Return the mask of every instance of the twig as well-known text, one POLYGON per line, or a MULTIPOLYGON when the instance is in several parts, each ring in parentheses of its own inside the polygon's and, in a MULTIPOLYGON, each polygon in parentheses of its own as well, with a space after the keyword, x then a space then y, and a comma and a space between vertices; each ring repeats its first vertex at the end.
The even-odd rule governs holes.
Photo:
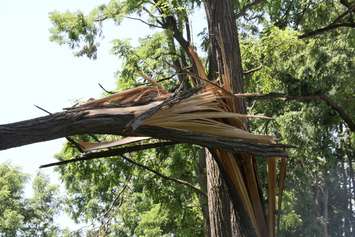
POLYGON ((243 75, 248 75, 253 73, 262 69, 262 65, 259 65, 258 67, 245 71, 243 71, 243 75))
POLYGON ((167 176, 157 171, 152 169, 149 167, 135 161, 123 155, 120 155, 122 158, 128 162, 133 164, 139 167, 149 171, 162 178, 165 179, 172 181, 179 184, 184 185, 189 187, 195 191, 207 197, 207 194, 198 188, 186 181, 167 176))
POLYGON ((116 156, 127 153, 140 151, 142 150, 155 148, 165 146, 174 145, 179 143, 176 142, 161 142, 157 143, 152 143, 141 145, 132 146, 101 151, 97 151, 93 152, 83 153, 75 158, 74 159, 66 160, 61 161, 42 165, 38 168, 45 168, 54 166, 58 166, 67 164, 77 162, 89 160, 104 158, 116 156))
POLYGON ((52 115, 52 113, 45 109, 37 105, 34 105, 35 107, 41 110, 50 115, 52 115))
POLYGON ((125 16, 125 18, 133 20, 139 21, 151 27, 162 28, 164 27, 158 25, 152 24, 143 20, 139 18, 133 17, 125 16))
POLYGON ((115 94, 116 92, 106 90, 100 83, 98 83, 99 87, 105 92, 109 94, 115 94))

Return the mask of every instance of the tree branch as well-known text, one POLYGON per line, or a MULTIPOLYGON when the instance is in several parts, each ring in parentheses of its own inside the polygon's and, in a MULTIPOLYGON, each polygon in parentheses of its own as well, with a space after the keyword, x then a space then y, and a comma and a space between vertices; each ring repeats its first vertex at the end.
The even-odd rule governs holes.
POLYGON ((143 20, 139 18, 127 16, 124 17, 131 20, 134 20, 139 21, 151 27, 162 28, 162 27, 158 25, 152 24, 143 20))
POLYGON ((208 196, 203 191, 191 184, 186 181, 178 179, 164 175, 157 171, 152 169, 149 167, 135 161, 123 155, 126 153, 141 151, 142 150, 155 148, 165 146, 174 145, 178 143, 174 142, 160 142, 158 143, 147 144, 141 145, 133 146, 107 150, 94 152, 84 153, 73 159, 61 161, 40 166, 40 168, 45 168, 55 166, 63 165, 71 163, 84 161, 103 158, 112 157, 121 157, 128 162, 145 170, 147 170, 164 179, 166 179, 189 187, 195 191, 205 196, 208 196))
POLYGON ((207 198, 207 194, 203 192, 203 191, 186 181, 171 177, 165 175, 157 171, 152 169, 149 167, 135 161, 123 155, 120 155, 122 158, 128 162, 133 164, 145 170, 147 170, 159 177, 160 177, 167 180, 172 181, 179 184, 189 187, 198 193, 203 195, 207 198))
POLYGON ((355 4, 351 5, 348 1, 340 1, 342 5, 344 5, 347 9, 334 20, 328 25, 322 28, 317 29, 309 32, 307 32, 299 36, 300 39, 302 39, 315 36, 323 33, 337 29, 343 27, 355 28, 355 23, 353 19, 352 18, 352 14, 355 10, 355 4), (341 22, 339 22, 347 16, 348 14, 350 17, 349 21, 341 22))
POLYGON ((195 144, 212 148, 220 148, 235 152, 248 152, 267 157, 273 156, 286 157, 288 156, 281 148, 285 148, 290 146, 278 144, 260 144, 232 138, 214 136, 193 132, 176 130, 150 126, 142 126, 137 128, 135 132, 130 133, 126 131, 127 125, 133 120, 138 111, 144 111, 153 107, 158 103, 154 102, 146 105, 133 107, 119 108, 84 109, 80 111, 72 110, 62 112, 47 116, 4 125, 0 125, 0 150, 7 149, 33 143, 46 141, 68 136, 86 134, 107 134, 129 136, 145 136, 185 143, 195 144))
POLYGON ((243 71, 243 75, 248 75, 253 73, 262 69, 262 65, 259 65, 258 67, 245 71, 243 71))
POLYGON ((157 147, 169 146, 174 145, 179 143, 175 142, 159 142, 157 143, 152 143, 140 145, 131 146, 105 150, 103 151, 98 151, 83 153, 79 155, 75 158, 69 160, 65 160, 47 164, 43 165, 42 165, 38 168, 45 168, 73 163, 82 161, 91 160, 110 157, 124 155, 122 154, 140 151, 148 149, 159 148, 157 147))
POLYGON ((325 102, 326 104, 338 113, 338 114, 344 121, 348 126, 350 130, 354 132, 355 130, 355 123, 350 116, 342 107, 333 100, 327 96, 325 95, 320 95, 298 96, 292 96, 281 93, 271 93, 267 94, 251 93, 244 93, 242 94, 235 94, 236 97, 240 97, 256 99, 269 99, 278 98, 287 100, 308 101, 316 101, 316 100, 325 102))
POLYGON ((236 14, 236 19, 240 18, 240 17, 245 15, 247 11, 254 7, 255 6, 263 2, 265 0, 254 0, 254 1, 250 3, 245 5, 239 12, 240 13, 236 14))
POLYGON ((350 22, 347 22, 343 23, 331 24, 325 27, 309 32, 303 34, 298 37, 301 39, 307 38, 322 34, 323 33, 333 30, 343 27, 355 28, 355 23, 350 22))

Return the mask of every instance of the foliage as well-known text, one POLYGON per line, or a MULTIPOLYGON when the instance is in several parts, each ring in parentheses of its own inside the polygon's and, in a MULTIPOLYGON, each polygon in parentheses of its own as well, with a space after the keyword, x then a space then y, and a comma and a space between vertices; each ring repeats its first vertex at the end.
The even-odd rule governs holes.
MULTIPOLYGON (((355 31, 347 28, 335 29, 313 38, 299 39, 302 34, 331 24, 345 9, 341 1, 301 1, 280 0, 276 1, 264 1, 245 13, 237 22, 240 27, 243 68, 248 71, 261 65, 261 69, 245 76, 245 91, 260 93, 280 92, 293 97, 312 96, 327 96, 338 104, 354 121, 355 113, 353 78, 355 71, 354 59, 355 31)), ((272 99, 263 101, 248 101, 248 112, 276 117, 273 121, 250 121, 253 132, 273 134, 285 143, 294 145, 299 148, 289 150, 288 171, 279 227, 279 236, 350 236, 355 228, 354 203, 354 136, 339 115, 325 103, 319 100, 309 101, 272 99)), ((119 158, 115 158, 66 166, 59 169, 68 191, 67 209, 76 221, 93 223, 94 227, 86 230, 91 233, 104 232, 113 236, 162 236, 172 234, 179 236, 202 236, 203 217, 199 197, 187 188, 161 179, 119 158), (114 205, 108 216, 104 214, 114 205)), ((202 1, 114 1, 96 8, 88 14, 80 12, 52 13, 50 17, 53 23, 51 40, 67 45, 76 50, 76 55, 95 58, 102 32, 102 25, 108 19, 120 25, 126 16, 135 16, 151 25, 158 25, 164 16, 173 15, 177 17, 179 30, 186 32, 185 26, 191 13, 202 1)), ((113 53, 123 59, 123 63, 117 74, 118 89, 124 89, 144 83, 141 72, 157 80, 170 77, 161 84, 169 89, 176 87, 180 80, 176 66, 177 61, 186 68, 190 66, 170 32, 159 28, 133 46, 119 36, 113 42, 113 53)), ((131 158, 157 170, 165 175, 180 178, 198 186, 197 176, 198 148, 180 144, 173 149, 159 149, 131 154, 131 158)), ((68 159, 77 154, 72 148, 67 147, 57 156, 61 159, 68 159)), ((233 1, 236 14, 253 1, 233 1)), ((202 50, 208 51, 208 31, 200 33, 204 37, 202 50)), ((259 167, 264 168, 266 163, 259 158, 259 167)))
MULTIPOLYGON (((350 135, 341 118, 328 106, 324 102, 316 101, 305 103, 301 101, 275 101, 255 102, 250 113, 263 113, 269 116, 277 116, 276 122, 256 122, 253 126, 259 132, 270 131, 280 138, 286 144, 297 144, 299 149, 290 150, 289 166, 286 185, 288 191, 285 193, 280 230, 280 236, 322 236, 324 232, 323 226, 329 222, 328 229, 331 236, 342 236, 343 231, 348 231, 345 223, 352 219, 351 198, 348 188, 351 182, 350 177, 351 167, 346 167, 354 156, 351 147, 350 135), (325 205, 328 205, 329 213, 325 214, 325 205), (328 203, 324 203, 325 194, 328 199, 328 203)), ((264 93, 279 92, 294 96, 325 95, 344 105, 344 110, 354 118, 355 104, 353 100, 354 89, 347 86, 353 81, 352 77, 355 66, 352 57, 354 51, 347 34, 341 35, 334 39, 312 39, 305 41, 298 39, 297 32, 289 29, 270 28, 265 30, 259 39, 244 39, 242 45, 245 68, 252 68, 262 64, 262 69, 256 72, 248 79, 247 91, 264 93)))
MULTIPOLYGON (((197 194, 192 192, 189 188, 163 179, 139 167, 134 166, 118 157, 104 159, 66 166, 59 169, 68 191, 67 204, 71 214, 76 221, 92 223, 94 227, 90 231, 101 231, 109 221, 109 227, 104 231, 111 236, 130 236, 134 234, 138 236, 148 236, 166 235, 174 233, 178 236, 201 236, 201 228, 195 228, 202 225, 202 218, 197 194)), ((155 170, 165 175, 185 180, 196 185, 197 181, 194 170, 196 165, 198 149, 187 145, 180 145, 174 148, 164 148, 131 154, 130 158, 155 170)), ((57 156, 61 159, 69 159, 72 155, 72 148, 67 148, 57 156)))
POLYGON ((50 184, 48 178, 40 174, 35 177, 33 183, 33 196, 30 198, 24 198, 24 186, 28 178, 25 174, 21 173, 18 169, 7 164, 0 164, 0 235, 1 236, 57 236, 59 232, 59 228, 54 222, 54 216, 58 213, 61 202, 59 198, 58 187, 50 184))

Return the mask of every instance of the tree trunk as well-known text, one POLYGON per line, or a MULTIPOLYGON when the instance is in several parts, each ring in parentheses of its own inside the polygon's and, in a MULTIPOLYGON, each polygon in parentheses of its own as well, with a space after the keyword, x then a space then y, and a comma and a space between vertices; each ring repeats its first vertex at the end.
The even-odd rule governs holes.
MULTIPOLYGON (((199 160, 197 172, 198 173, 198 177, 200 188, 204 193, 208 193, 207 182, 207 173, 206 160, 205 149, 201 149, 199 156, 199 160)), ((203 216, 204 220, 204 236, 207 237, 211 237, 210 221, 209 214, 209 207, 208 198, 206 198, 206 196, 201 194, 199 197, 203 216)))
POLYGON ((328 224, 329 220, 328 211, 328 205, 329 195, 327 185, 324 185, 324 188, 322 192, 323 198, 323 209, 324 207, 323 214, 323 224, 322 222, 323 230, 323 236, 325 237, 329 237, 328 230, 328 224))
MULTIPOLYGON (((219 75, 223 74, 228 75, 231 80, 230 90, 234 93, 243 93, 243 75, 237 28, 233 10, 233 5, 231 0, 216 1, 214 0, 204 0, 206 14, 208 22, 210 46, 209 53, 209 79, 214 80, 219 75)), ((222 179, 223 168, 220 164, 221 173, 219 171, 216 163, 208 162, 207 167, 212 170, 208 170, 208 174, 212 176, 207 178, 211 188, 208 193, 210 207, 210 217, 212 233, 221 234, 215 236, 225 236, 221 233, 228 235, 230 229, 232 236, 242 236, 241 232, 246 236, 253 236, 256 234, 251 226, 243 206, 241 204, 239 194, 234 192, 226 196, 224 187, 222 179), (226 206, 230 206, 232 202, 234 217, 230 215, 231 211, 227 210, 226 206), (219 218, 221 221, 220 225, 225 225, 225 232, 221 232, 219 229, 224 227, 217 226, 219 218), (230 219, 228 223, 219 217, 224 212, 223 216, 230 219), (213 217, 217 221, 212 221, 213 217), (211 189, 214 193, 210 193, 211 189)), ((244 113, 246 112, 243 100, 237 99, 235 102, 235 111, 239 113, 244 113)), ((235 154, 235 158, 241 160, 240 154, 235 154)), ((247 128, 246 123, 241 126, 245 129, 247 128)), ((248 180, 249 183, 252 183, 257 180, 248 180)), ((256 167, 249 167, 250 172, 256 167)), ((248 161, 248 165, 252 165, 248 161)))
MULTIPOLYGON (((208 201, 209 211, 210 227, 211 237, 232 237, 232 230, 231 203, 225 183, 220 173, 218 165, 212 156, 210 152, 206 148, 206 157, 207 179, 208 201)), ((234 217, 233 220, 237 220, 234 217)), ((236 223, 232 224, 235 225, 236 223)))

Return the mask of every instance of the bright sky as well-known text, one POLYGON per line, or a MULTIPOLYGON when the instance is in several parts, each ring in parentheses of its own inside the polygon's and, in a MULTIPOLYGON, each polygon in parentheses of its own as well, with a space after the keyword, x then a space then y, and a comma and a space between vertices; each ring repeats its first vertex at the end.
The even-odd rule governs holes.
MULTIPOLYGON (((55 9, 61 11, 78 9, 88 11, 99 4, 109 1, 101 0, 53 0, 49 1, 7 0, 0 0, 0 27, 1 31, 0 44, 0 105, 1 109, 0 118, 0 124, 19 121, 45 115, 44 112, 34 107, 34 103, 52 112, 60 111, 64 107, 72 105, 75 100, 80 99, 97 98, 102 94, 102 90, 97 86, 99 82, 108 89, 115 88, 114 72, 119 68, 119 59, 110 54, 110 41, 116 36, 135 39, 150 31, 147 26, 130 21, 118 29, 112 24, 104 28, 105 38, 99 51, 98 59, 94 61, 86 58, 78 58, 73 56, 73 52, 69 49, 49 41, 49 29, 51 25, 47 14, 55 9)), ((0 162, 8 162, 14 165, 21 167, 23 171, 33 176, 39 171, 38 167, 43 164, 55 161, 54 154, 62 148, 64 139, 57 140, 29 145, 0 152, 0 162)), ((52 182, 59 182, 56 174, 50 168, 41 171, 51 177, 52 182)), ((31 184, 26 186, 26 196, 31 195, 31 184)), ((72 226, 64 216, 60 223, 72 226)))
MULTIPOLYGON (((77 1, 65 0, 35 1, 19 0, 15 1, 9 0, 1 0, 0 7, 0 27, 1 31, 0 44, 0 103, 1 109, 0 124, 18 121, 45 115, 45 113, 35 108, 34 103, 52 112, 60 111, 64 107, 70 106, 78 99, 87 99, 91 97, 99 97, 103 92, 98 86, 98 82, 108 89, 115 88, 114 72, 119 68, 119 59, 110 54, 110 42, 115 35, 125 38, 135 38, 150 30, 147 26, 131 21, 118 29, 112 25, 104 28, 105 38, 99 51, 98 59, 94 61, 86 58, 78 58, 73 56, 73 52, 65 46, 61 46, 49 41, 49 29, 51 25, 48 18, 48 13, 54 10, 64 11, 80 9, 84 11, 88 11, 99 4, 108 1, 98 0, 85 0, 77 1)), ((55 152, 60 150, 64 139, 25 146, 0 152, 0 161, 8 161, 14 164, 22 166, 24 172, 35 174, 39 165, 53 161, 53 156, 55 152)))
MULTIPOLYGON (((78 58, 73 56, 73 52, 68 48, 49 41, 49 29, 51 25, 48 16, 49 12, 56 10, 61 11, 74 11, 78 9, 86 12, 100 4, 108 2, 108 0, 53 0, 49 1, 7 0, 0 0, 0 27, 1 31, 0 44, 0 125, 46 115, 43 111, 38 110, 34 105, 38 105, 51 112, 57 112, 64 108, 72 105, 78 99, 98 98, 102 94, 102 90, 98 87, 98 82, 108 89, 115 89, 114 72, 118 69, 120 64, 118 58, 110 54, 111 40, 116 37, 136 39, 150 32, 149 26, 134 21, 126 20, 124 24, 118 28, 112 24, 104 27, 105 38, 99 49, 98 59, 93 61, 86 58, 78 58)), ((29 145, 0 152, 0 162, 8 162, 14 165, 21 167, 23 171, 33 176, 39 171, 38 166, 55 161, 54 154, 62 148, 64 139, 57 140, 29 145)), ((52 182, 58 182, 57 175, 50 169, 40 170, 51 177, 52 182)), ((28 185, 25 193, 30 194, 31 187, 28 185)), ((194 22, 201 22, 200 19, 194 22)))

